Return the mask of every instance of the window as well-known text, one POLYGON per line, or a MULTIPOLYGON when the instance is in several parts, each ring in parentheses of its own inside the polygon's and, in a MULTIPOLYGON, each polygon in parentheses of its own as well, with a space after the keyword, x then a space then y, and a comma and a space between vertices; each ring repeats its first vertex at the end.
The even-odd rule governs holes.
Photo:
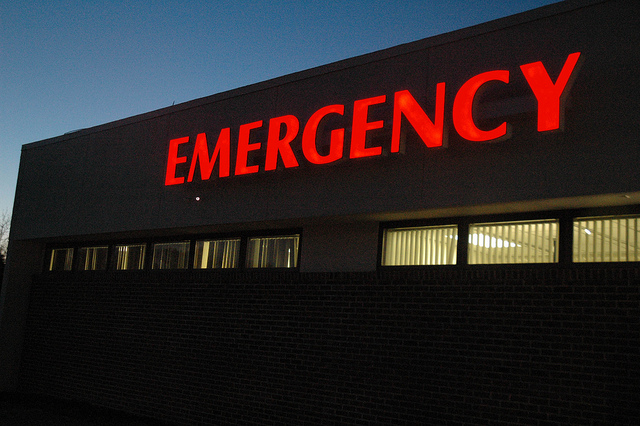
POLYGON ((456 225, 440 226, 386 229, 383 238, 383 245, 382 266, 431 265, 449 265, 456 264, 457 258, 457 250, 458 230, 456 225))
POLYGON ((299 235, 291 235, 289 236, 265 237, 249 238, 247 245, 247 249, 246 268, 293 268, 297 267, 299 240, 299 235))
POLYGON ((132 245, 116 245, 117 260, 116 267, 117 270, 138 270, 144 268, 144 264, 146 245, 144 244, 136 244, 132 245))
POLYGON ((640 215, 631 217, 576 218, 573 223, 573 262, 613 262, 640 261, 640 215))
POLYGON ((469 228, 469 241, 468 254, 469 264, 496 264, 519 263, 553 263, 558 261, 557 243, 558 239, 558 220, 542 220, 539 221, 472 224, 469 228))
POLYGON ((51 256, 49 268, 50 271, 69 271, 72 269, 73 255, 73 248, 62 248, 58 249, 53 249, 51 252, 51 256))
POLYGON ((107 270, 107 262, 108 246, 100 246, 98 247, 83 247, 78 250, 78 270, 107 270))
POLYGON ((235 239, 205 240, 196 242, 193 269, 207 269, 212 268, 216 269, 223 268, 237 268, 238 264, 240 245, 240 238, 235 239))
POLYGON ((189 250, 190 244, 189 240, 180 242, 162 243, 154 244, 153 249, 153 258, 152 269, 186 269, 188 266, 189 250))

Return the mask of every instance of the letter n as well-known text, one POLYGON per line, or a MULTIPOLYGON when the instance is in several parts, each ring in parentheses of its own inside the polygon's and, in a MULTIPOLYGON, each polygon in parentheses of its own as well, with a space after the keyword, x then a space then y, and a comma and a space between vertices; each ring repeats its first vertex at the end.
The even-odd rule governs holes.
POLYGON ((445 83, 438 83, 436 89, 436 101, 435 120, 432 122, 408 90, 399 91, 395 93, 394 100, 393 127, 392 131, 391 152, 398 152, 400 147, 401 123, 402 114, 404 115, 427 147, 437 147, 442 146, 445 139, 444 130, 445 83))

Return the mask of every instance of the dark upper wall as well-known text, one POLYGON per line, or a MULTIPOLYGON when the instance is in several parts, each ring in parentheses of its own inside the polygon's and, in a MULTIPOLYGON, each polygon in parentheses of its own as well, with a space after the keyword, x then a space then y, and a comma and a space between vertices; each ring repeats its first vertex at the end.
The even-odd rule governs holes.
MULTIPOLYGON (((12 228, 12 239, 21 239, 302 218, 405 211, 640 191, 638 135, 637 130, 639 83, 637 73, 640 60, 640 4, 633 1, 588 1, 563 3, 463 30, 300 73, 23 147, 12 228), (394 93, 407 88, 433 119, 436 83, 446 82, 445 121, 449 136, 448 148, 427 149, 410 129, 404 153, 348 160, 353 101, 386 94, 386 104, 371 107, 369 121, 384 119, 386 129, 370 133, 381 137, 371 143, 389 148, 394 93), (242 176, 232 176, 239 125, 264 120, 252 141, 266 143, 268 119, 292 113, 299 119, 301 128, 293 144, 301 167, 242 176), (206 133, 212 148, 222 128, 231 127, 231 177, 220 179, 214 174, 209 181, 170 186, 164 185, 169 140, 189 136, 192 140, 180 148, 180 155, 190 155, 197 133, 206 133), (554 81, 569 53, 581 51, 583 61, 567 99, 564 132, 542 133, 536 132, 536 102, 518 66, 542 60, 554 81), (490 128, 506 120, 512 127, 512 138, 497 143, 465 142, 454 130, 451 110, 456 93, 466 80, 482 72, 501 69, 510 70, 510 84, 489 84, 477 110, 478 125, 490 128), (308 164, 299 150, 303 128, 310 116, 322 106, 345 104, 345 117, 328 122, 333 126, 346 128, 344 160, 323 166, 308 164)), ((178 167, 178 175, 187 175, 189 163, 178 167)), ((250 156, 250 164, 264 164, 258 156, 250 156)))

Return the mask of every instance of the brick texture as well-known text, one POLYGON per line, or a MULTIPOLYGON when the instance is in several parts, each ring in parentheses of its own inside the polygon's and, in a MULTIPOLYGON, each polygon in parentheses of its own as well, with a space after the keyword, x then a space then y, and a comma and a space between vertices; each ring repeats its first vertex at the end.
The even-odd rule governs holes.
POLYGON ((447 268, 394 270, 371 273, 306 274, 295 272, 218 273, 207 271, 160 273, 46 274, 35 278, 32 288, 21 373, 21 392, 53 396, 158 419, 169 424, 408 424, 633 424, 639 416, 640 267, 621 265, 606 267, 544 268, 447 268))

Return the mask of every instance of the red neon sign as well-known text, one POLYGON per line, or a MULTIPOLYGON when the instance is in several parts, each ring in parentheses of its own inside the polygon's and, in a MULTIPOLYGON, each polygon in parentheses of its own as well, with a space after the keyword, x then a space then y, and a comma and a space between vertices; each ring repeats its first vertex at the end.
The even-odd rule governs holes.
POLYGON ((442 146, 445 141, 444 124, 445 83, 439 83, 436 88, 436 104, 435 119, 433 123, 408 90, 396 92, 394 98, 394 109, 392 130, 391 153, 398 152, 400 147, 401 125, 401 118, 403 114, 406 117, 427 147, 437 147, 442 146))
POLYGON ((580 53, 577 52, 569 55, 561 71, 556 83, 552 82, 542 62, 537 62, 524 65, 520 67, 538 102, 538 131, 548 131, 557 129, 561 127, 562 115, 563 110, 560 106, 562 100, 566 95, 572 79, 575 75, 573 73, 579 59, 580 53))
MULTIPOLYGON (((265 171, 277 170, 278 160, 287 168, 299 167, 299 160, 291 146, 301 130, 299 119, 291 114, 269 119, 266 147, 260 142, 251 142, 251 131, 263 127, 263 120, 240 125, 239 130, 234 175, 252 174, 259 172, 262 166, 265 171), (249 164, 249 152, 266 149, 264 164, 249 164)), ((569 54, 558 77, 554 83, 542 63, 538 62, 522 65, 520 69, 537 100, 537 130, 541 132, 562 129, 563 101, 570 89, 581 52, 569 54)), ((400 151, 401 127, 403 115, 427 148, 439 147, 446 143, 447 134, 444 128, 445 94, 445 83, 438 83, 436 87, 436 102, 432 120, 408 90, 394 92, 393 101, 392 134, 388 152, 395 153, 400 151)), ((183 184, 186 177, 177 175, 178 165, 190 162, 187 182, 193 181, 196 166, 199 165, 201 180, 209 179, 217 161, 219 177, 230 177, 231 149, 230 128, 224 128, 220 132, 213 152, 210 157, 206 134, 198 133, 191 157, 179 155, 180 145, 189 142, 189 136, 169 140, 165 185, 183 184)), ((480 130, 474 121, 475 103, 478 91, 489 82, 509 83, 511 73, 507 70, 495 70, 473 76, 462 85, 455 96, 452 108, 452 118, 455 130, 464 139, 474 142, 485 142, 505 139, 510 136, 510 125, 504 122, 492 130, 480 130)), ((345 105, 335 104, 321 108, 311 115, 302 130, 301 147, 303 158, 311 164, 328 164, 342 159, 344 155, 345 129, 341 128, 331 130, 329 152, 323 155, 319 153, 316 140, 319 124, 328 116, 334 114, 344 116, 345 105)), ((383 155, 383 146, 367 146, 367 134, 384 128, 384 120, 369 121, 369 109, 385 103, 388 98, 384 95, 354 101, 353 109, 351 139, 349 149, 349 159, 383 155)))
POLYGON ((279 155, 283 162, 286 168, 296 167, 299 165, 290 145, 298 133, 299 127, 299 121, 295 116, 290 115, 271 119, 269 123, 269 130, 267 142, 267 150, 265 164, 265 170, 275 170, 277 167, 277 161, 279 155), (285 125, 285 136, 280 140, 281 127, 285 125))
POLYGON ((317 131, 320 121, 329 114, 335 114, 344 115, 344 105, 331 105, 322 108, 312 115, 307 123, 303 132, 302 141, 302 150, 305 157, 310 163, 317 164, 327 164, 341 159, 343 155, 344 135, 344 129, 335 129, 331 131, 330 140, 330 152, 325 156, 320 155, 317 150, 316 139, 317 131))
POLYGON ((489 131, 483 131, 476 127, 473 118, 473 106, 475 96, 481 86, 488 82, 493 80, 509 83, 509 72, 502 70, 486 72, 471 78, 460 88, 455 98, 453 106, 453 120, 454 126, 459 134, 465 139, 478 142, 496 140, 507 135, 507 123, 503 122, 499 127, 489 131))
POLYGON ((383 103, 387 100, 385 95, 376 97, 360 100, 354 102, 352 136, 350 150, 350 158, 358 158, 372 156, 377 156, 382 154, 382 146, 365 148, 366 136, 367 131, 383 128, 384 122, 381 120, 373 122, 368 122, 368 112, 369 106, 383 103))

